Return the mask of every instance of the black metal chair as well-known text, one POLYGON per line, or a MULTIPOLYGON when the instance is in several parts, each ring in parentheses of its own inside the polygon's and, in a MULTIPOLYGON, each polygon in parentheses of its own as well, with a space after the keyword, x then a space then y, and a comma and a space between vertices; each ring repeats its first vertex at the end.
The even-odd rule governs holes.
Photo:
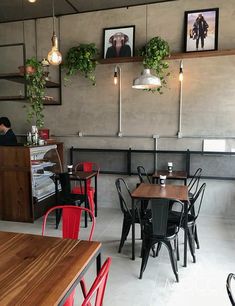
MULTIPOLYGON (((138 166, 137 169, 139 179, 139 183, 137 183, 136 187, 138 187, 141 183, 145 183, 150 184, 152 183, 150 178, 148 174, 143 166, 138 166)), ((147 200, 141 200, 141 215, 142 217, 145 213, 147 209, 149 201, 147 200)))
MULTIPOLYGON (((66 171, 65 173, 60 173, 58 174, 61 187, 61 191, 59 192, 57 201, 57 205, 66 205, 64 204, 70 205, 81 206, 82 203, 85 202, 85 197, 84 195, 76 194, 71 193, 71 187, 69 175, 66 171)), ((57 230, 60 222, 62 210, 60 209, 61 210, 56 210, 56 228, 57 230)))
POLYGON ((227 278, 226 283, 226 287, 228 295, 229 298, 232 306, 235 306, 235 298, 233 296, 231 288, 231 281, 234 280, 235 280, 235 275, 234 273, 230 273, 227 278))
POLYGON ((183 213, 183 208, 184 206, 182 202, 175 200, 174 202, 174 206, 177 210, 180 216, 177 220, 178 224, 176 223, 173 224, 169 222, 169 213, 170 203, 171 199, 160 198, 162 199, 157 199, 151 200, 151 209, 152 217, 149 221, 148 219, 142 220, 142 225, 143 229, 142 232, 143 236, 142 247, 141 256, 142 254, 142 260, 139 279, 142 279, 143 273, 147 265, 148 260, 151 248, 156 244, 158 244, 157 256, 160 248, 162 244, 166 246, 168 250, 173 271, 175 275, 177 283, 179 281, 177 263, 178 238, 178 232, 181 225, 183 213), (171 246, 173 241, 173 247, 171 246))
POLYGON ((141 184, 142 183, 147 183, 151 184, 151 180, 148 174, 143 166, 138 166, 137 168, 138 176, 141 184))
POLYGON ((193 195, 195 195, 198 189, 201 176, 202 170, 201 168, 198 168, 195 172, 193 176, 189 182, 187 186, 188 186, 189 195, 189 199, 193 198, 193 195))
POLYGON ((140 225, 140 218, 138 209, 135 209, 134 212, 128 207, 130 207, 131 203, 131 193, 127 184, 123 178, 117 178, 115 182, 119 198, 120 206, 121 210, 123 214, 123 221, 121 238, 118 251, 120 253, 124 244, 125 240, 126 240, 129 233, 132 222, 132 214, 134 213, 135 217, 135 223, 139 223, 140 225))
MULTIPOLYGON (((197 192, 194 196, 190 201, 190 202, 188 210, 187 235, 189 246, 190 252, 192 256, 194 264, 196 261, 195 251, 195 247, 196 237, 195 236, 196 222, 200 212, 201 206, 203 199, 206 186, 206 183, 203 183, 197 192)), ((180 214, 176 211, 170 211, 169 215, 169 219, 171 223, 176 224, 178 223, 178 218, 179 220, 180 214)), ((183 220, 181 227, 185 230, 185 228, 184 217, 183 220)))
MULTIPOLYGON (((198 190, 199 184, 201 177, 202 169, 200 168, 198 168, 195 172, 193 176, 188 184, 189 196, 189 200, 192 200, 194 196, 197 192, 198 190)), ((200 248, 198 236, 197 231, 197 226, 195 226, 195 233, 194 231, 196 245, 198 250, 200 248)), ((193 209, 192 212, 193 214, 193 209)))

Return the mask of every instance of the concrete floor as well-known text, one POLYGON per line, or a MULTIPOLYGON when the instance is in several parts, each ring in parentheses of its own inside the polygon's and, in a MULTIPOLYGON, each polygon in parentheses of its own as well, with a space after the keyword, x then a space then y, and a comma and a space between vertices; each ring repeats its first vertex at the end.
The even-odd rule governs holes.
MULTIPOLYGON (((189 306, 208 305, 223 306, 230 305, 226 292, 225 283, 228 273, 235 272, 235 220, 200 216, 198 225, 201 248, 196 251, 197 263, 193 264, 190 255, 188 257, 188 268, 182 267, 183 253, 183 231, 180 235, 180 249, 181 259, 179 263, 179 274, 180 282, 176 283, 171 267, 167 250, 162 248, 158 258, 150 258, 142 280, 138 279, 141 260, 138 256, 140 249, 141 241, 137 240, 137 259, 134 261, 130 260, 131 250, 131 243, 129 238, 125 244, 121 255, 117 253, 121 231, 122 217, 121 213, 117 210, 108 208, 100 208, 98 215, 94 238, 94 240, 102 241, 103 245, 102 259, 104 260, 107 256, 112 256, 113 260, 106 290, 104 306, 171 306, 189 306)), ((0 230, 30 233, 41 234, 41 228, 42 220, 40 219, 33 224, 19 223, 0 221, 0 230)), ((54 220, 50 219, 48 225, 48 230, 47 234, 53 236, 60 236, 60 230, 54 230, 54 220)), ((95 277, 95 264, 88 272, 86 276, 87 285, 89 285, 95 277)), ((75 305, 80 305, 81 297, 81 292, 79 287, 77 292, 75 305)), ((86 239, 86 229, 81 229, 81 238, 86 239)))

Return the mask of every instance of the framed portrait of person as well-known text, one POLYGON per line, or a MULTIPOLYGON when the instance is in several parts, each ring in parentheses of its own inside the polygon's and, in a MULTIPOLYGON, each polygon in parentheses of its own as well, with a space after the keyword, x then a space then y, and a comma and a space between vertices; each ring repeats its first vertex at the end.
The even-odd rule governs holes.
POLYGON ((185 11, 185 33, 184 38, 185 52, 198 52, 216 50, 218 49, 218 32, 219 8, 212 8, 210 9, 206 9, 190 11, 185 11))
POLYGON ((130 57, 134 56, 134 49, 135 31, 135 27, 136 26, 132 25, 130 26, 116 27, 103 29, 103 58, 107 58, 126 57, 130 57))

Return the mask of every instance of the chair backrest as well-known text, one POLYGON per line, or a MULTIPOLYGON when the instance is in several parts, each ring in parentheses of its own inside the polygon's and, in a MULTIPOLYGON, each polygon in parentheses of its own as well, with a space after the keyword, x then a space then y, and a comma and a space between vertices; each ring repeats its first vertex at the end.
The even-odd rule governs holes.
MULTIPOLYGON (((161 198, 158 199, 155 199, 151 200, 152 222, 153 235, 163 237, 167 235, 167 231, 169 223, 169 209, 171 206, 171 213, 173 208, 170 204, 171 203, 173 199, 161 198)), ((174 200, 174 209, 179 215, 180 213, 180 217, 176 219, 175 228, 175 234, 178 233, 182 220, 183 214, 183 210, 184 206, 182 202, 178 200, 174 200)))
MULTIPOLYGON (((85 162, 80 162, 75 165, 74 170, 77 171, 82 171, 86 172, 97 171, 97 177, 99 174, 100 168, 98 164, 94 162, 87 161, 85 162)), ((87 183, 87 184, 88 189, 91 185, 91 180, 88 180, 87 183)))
POLYGON ((200 212, 201 206, 203 200, 204 194, 205 193, 206 183, 203 183, 197 192, 190 201, 190 206, 189 204, 188 212, 192 214, 196 220, 200 212))
POLYGON ((231 284, 232 279, 235 280, 235 275, 234 273, 230 273, 227 278, 226 283, 227 292, 232 305, 235 306, 235 300, 232 293, 231 284))
POLYGON ((196 194, 196 193, 198 189, 201 176, 202 170, 201 168, 198 168, 195 172, 193 176, 188 184, 188 188, 189 192, 193 194, 193 195, 196 194))
POLYGON ((128 213, 130 216, 131 217, 132 215, 129 208, 130 206, 131 197, 131 193, 127 184, 123 178, 119 178, 117 179, 116 179, 115 183, 117 190, 119 198, 120 206, 123 213, 128 213))
POLYGON ((49 209, 44 216, 42 228, 42 235, 44 236, 45 232, 46 224, 48 216, 50 213, 58 209, 62 209, 62 236, 63 238, 78 239, 80 230, 80 225, 82 212, 85 211, 91 216, 92 220, 92 224, 88 240, 92 240, 92 238, 95 226, 95 219, 94 215, 92 211, 86 208, 72 205, 58 205, 60 206, 56 206, 49 209))
POLYGON ((74 170, 76 171, 80 171, 78 170, 82 171, 87 172, 93 171, 97 171, 99 175, 100 168, 98 164, 94 162, 87 161, 85 162, 80 162, 75 165, 74 170))
POLYGON ((108 275, 111 263, 111 259, 112 258, 108 257, 102 267, 91 287, 81 306, 86 306, 90 305, 90 301, 91 299, 94 295, 96 292, 95 305, 93 306, 102 306, 104 297, 104 294, 107 282, 108 275))
POLYGON ((143 166, 138 166, 137 168, 138 176, 141 184, 142 183, 147 183, 151 184, 151 182, 150 178, 148 174, 143 166))
POLYGON ((61 196, 64 198, 62 199, 70 198, 71 191, 70 178, 68 173, 66 172, 62 173, 57 174, 59 175, 59 179, 61 186, 61 196))

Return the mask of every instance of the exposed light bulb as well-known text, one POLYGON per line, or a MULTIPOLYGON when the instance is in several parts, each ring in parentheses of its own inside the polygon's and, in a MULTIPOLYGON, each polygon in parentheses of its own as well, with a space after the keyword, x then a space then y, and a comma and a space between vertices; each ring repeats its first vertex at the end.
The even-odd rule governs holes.
POLYGON ((118 81, 118 74, 117 65, 114 70, 114 84, 117 85, 118 81))
POLYGON ((184 81, 183 80, 183 61, 181 61, 180 66, 179 79, 180 82, 184 81))
POLYGON ((48 62, 52 65, 59 65, 62 61, 62 56, 60 52, 56 49, 53 46, 51 50, 48 54, 48 58, 47 56, 48 62))
POLYGON ((59 65, 62 61, 62 56, 58 49, 58 39, 54 32, 53 31, 52 42, 52 48, 50 52, 49 52, 47 57, 48 61, 51 65, 59 65))

